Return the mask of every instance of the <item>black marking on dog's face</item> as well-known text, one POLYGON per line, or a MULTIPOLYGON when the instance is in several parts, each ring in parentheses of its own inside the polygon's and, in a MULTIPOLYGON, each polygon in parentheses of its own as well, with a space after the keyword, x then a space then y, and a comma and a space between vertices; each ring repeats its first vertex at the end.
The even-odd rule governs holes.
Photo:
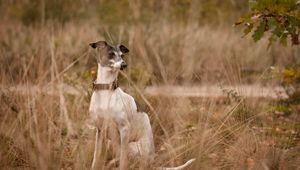
POLYGON ((118 69, 124 69, 127 65, 123 59, 125 53, 127 53, 130 51, 123 45, 118 45, 117 48, 115 48, 109 45, 107 42, 103 41, 99 41, 97 42, 88 44, 94 49, 95 49, 95 55, 98 63, 102 65, 100 66, 107 67, 108 67, 115 70, 118 69))
POLYGON ((119 45, 118 47, 121 52, 125 54, 129 52, 129 49, 123 45, 119 45))

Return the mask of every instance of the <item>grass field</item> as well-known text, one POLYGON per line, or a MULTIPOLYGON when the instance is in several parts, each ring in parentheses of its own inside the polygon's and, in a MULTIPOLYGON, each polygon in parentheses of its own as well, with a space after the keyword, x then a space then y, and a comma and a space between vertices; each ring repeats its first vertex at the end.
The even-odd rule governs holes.
MULTIPOLYGON (((300 167, 300 149, 299 145, 300 131, 299 103, 286 104, 286 99, 253 98, 242 96, 237 89, 223 89, 235 85, 259 85, 270 88, 280 86, 280 78, 273 76, 271 66, 288 67, 299 63, 299 46, 283 47, 274 43, 268 50, 266 38, 255 44, 249 37, 241 38, 242 31, 227 24, 197 24, 190 22, 184 24, 160 20, 146 24, 141 23, 127 24, 105 25, 94 18, 87 20, 71 21, 61 25, 53 22, 46 22, 41 26, 27 26, 18 21, 2 18, 0 30, 0 163, 0 169, 90 169, 94 146, 94 138, 95 130, 89 128, 88 123, 89 116, 88 109, 90 97, 92 90, 91 85, 95 75, 96 63, 88 46, 90 42, 105 40, 114 45, 121 43, 130 48, 130 53, 125 59, 129 66, 120 76, 121 87, 135 98, 140 110, 147 112, 151 119, 157 155, 154 164, 148 167, 176 166, 195 156, 196 160, 188 169, 296 169, 300 167), (146 86, 163 86, 161 85, 192 87, 210 86, 214 85, 220 87, 226 97, 221 98, 209 97, 170 96, 166 95, 151 96, 145 93, 146 86), (17 86, 22 88, 15 90, 17 86)), ((109 154, 102 153, 101 160, 103 169, 109 169, 108 164, 110 158, 109 154)), ((130 161, 130 169, 144 169, 136 161, 130 161)))

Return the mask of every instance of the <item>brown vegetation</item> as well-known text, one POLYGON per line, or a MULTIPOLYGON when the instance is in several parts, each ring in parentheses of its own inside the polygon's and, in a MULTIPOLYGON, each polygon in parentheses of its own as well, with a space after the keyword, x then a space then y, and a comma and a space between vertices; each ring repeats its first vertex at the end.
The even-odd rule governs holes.
MULTIPOLYGON (((113 24, 109 17, 105 22, 100 21, 102 14, 82 19, 72 19, 60 21, 44 18, 43 22, 38 19, 23 23, 16 17, 10 16, 14 9, 22 5, 11 4, 1 19, 0 36, 0 147, 0 169, 90 169, 94 142, 94 131, 87 126, 88 112, 92 81, 96 64, 88 48, 88 44, 97 40, 106 40, 114 45, 121 42, 127 45, 131 51, 125 60, 128 62, 128 68, 120 78, 122 88, 135 97, 140 109, 150 114, 157 154, 155 165, 151 167, 178 165, 194 156, 197 160, 189 169, 266 169, 295 169, 299 166, 299 137, 300 133, 299 116, 299 107, 296 103, 288 106, 278 101, 263 99, 255 100, 241 96, 230 89, 224 91, 228 98, 220 102, 212 98, 147 96, 144 92, 146 86, 174 85, 195 86, 216 84, 223 85, 258 84, 270 87, 281 85, 277 79, 270 79, 270 66, 294 66, 299 60, 299 47, 284 47, 274 44, 268 50, 266 40, 256 43, 246 38, 242 39, 240 32, 226 23, 231 18, 221 21, 222 15, 217 15, 213 24, 205 17, 204 23, 185 20, 177 22, 170 17, 160 18, 147 14, 144 21, 142 17, 142 10, 130 0, 127 7, 132 11, 136 10, 136 20, 125 23, 117 20, 113 24), (18 85, 22 86, 22 90, 11 90, 18 85), (68 93, 71 88, 81 93, 68 93)), ((111 157, 103 155, 101 158, 105 165, 111 157)), ((132 161, 131 168, 138 169, 139 165, 132 161)), ((85 9, 93 8, 89 5, 80 1, 85 9)), ((167 10, 177 13, 177 9, 171 8, 167 10)), ((212 11, 216 10, 218 6, 212 5, 212 11)), ((6 2, 0 1, 1 9, 6 2)), ((188 6, 191 11, 198 11, 188 6)), ((186 16, 193 15, 187 11, 186 16)), ((69 11, 75 7, 70 6, 69 11)))

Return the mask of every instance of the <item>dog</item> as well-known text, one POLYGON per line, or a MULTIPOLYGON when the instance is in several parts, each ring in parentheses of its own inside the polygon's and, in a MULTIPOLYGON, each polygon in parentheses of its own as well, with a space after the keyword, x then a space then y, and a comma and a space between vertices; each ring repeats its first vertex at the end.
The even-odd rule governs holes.
MULTIPOLYGON (((137 111, 137 106, 133 97, 124 92, 121 88, 119 88, 117 80, 119 71, 124 69, 128 66, 124 60, 124 54, 130 53, 129 52, 128 48, 123 45, 119 45, 115 48, 104 41, 99 41, 94 43, 89 44, 92 48, 97 61, 98 67, 96 79, 93 84, 93 92, 91 98, 89 110, 90 116, 96 128, 97 128, 93 161, 92 162, 92 169, 95 169, 100 142, 101 134, 100 132, 106 131, 112 144, 112 149, 116 151, 116 156, 119 157, 119 166, 121 170, 124 170, 128 168, 128 157, 135 158, 139 158, 147 162, 153 162, 155 156, 155 152, 152 129, 148 115, 146 113, 137 111)), ((190 160, 182 166, 173 168, 160 168, 165 169, 174 170, 183 168, 190 164, 194 160, 190 160)), ((106 137, 103 134, 102 137, 106 137)))

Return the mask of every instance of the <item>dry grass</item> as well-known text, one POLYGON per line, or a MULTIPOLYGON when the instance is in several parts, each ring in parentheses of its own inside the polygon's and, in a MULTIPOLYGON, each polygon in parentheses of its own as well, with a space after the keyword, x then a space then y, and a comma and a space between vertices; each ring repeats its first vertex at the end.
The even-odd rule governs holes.
MULTIPOLYGON (((219 102, 212 99, 158 97, 154 98, 143 96, 143 90, 146 85, 179 85, 197 85, 214 83, 235 84, 255 83, 272 84, 277 81, 266 81, 261 78, 262 72, 272 65, 287 65, 298 61, 299 47, 289 47, 285 48, 274 45, 270 50, 266 50, 266 40, 255 44, 250 40, 240 38, 240 32, 235 32, 233 28, 222 26, 216 28, 205 26, 197 26, 192 24, 184 25, 168 23, 154 23, 150 26, 138 25, 130 26, 122 25, 110 31, 104 26, 92 22, 78 23, 69 23, 61 27, 50 24, 43 27, 24 27, 18 23, 6 22, 0 29, 0 62, 1 66, 0 77, 1 86, 0 97, 0 169, 90 169, 94 142, 94 130, 89 129, 86 125, 92 78, 91 70, 95 67, 95 61, 90 55, 87 44, 94 41, 105 39, 114 44, 121 42, 129 46, 131 53, 127 59, 129 66, 125 73, 129 79, 121 78, 122 87, 135 97, 141 108, 149 113, 153 129, 157 154, 156 161, 153 166, 177 165, 195 156, 197 160, 190 169, 276 169, 281 168, 296 169, 299 158, 299 147, 291 151, 282 150, 298 144, 290 145, 286 142, 278 146, 278 137, 265 128, 273 115, 269 112, 270 102, 265 100, 254 100, 243 99, 238 101, 228 100, 219 102), (41 88, 45 87, 55 93, 38 93, 30 88, 24 88, 22 92, 9 90, 9 87, 19 84, 41 88), (70 94, 58 84, 64 83, 73 86, 82 93, 78 95, 70 94), (246 71, 250 70, 251 74, 246 71)), ((287 135, 293 139, 299 136, 299 128, 297 122, 296 132, 287 135)), ((108 162, 109 156, 101 156, 102 161, 108 162)), ((131 168, 139 167, 132 161, 131 168)))

